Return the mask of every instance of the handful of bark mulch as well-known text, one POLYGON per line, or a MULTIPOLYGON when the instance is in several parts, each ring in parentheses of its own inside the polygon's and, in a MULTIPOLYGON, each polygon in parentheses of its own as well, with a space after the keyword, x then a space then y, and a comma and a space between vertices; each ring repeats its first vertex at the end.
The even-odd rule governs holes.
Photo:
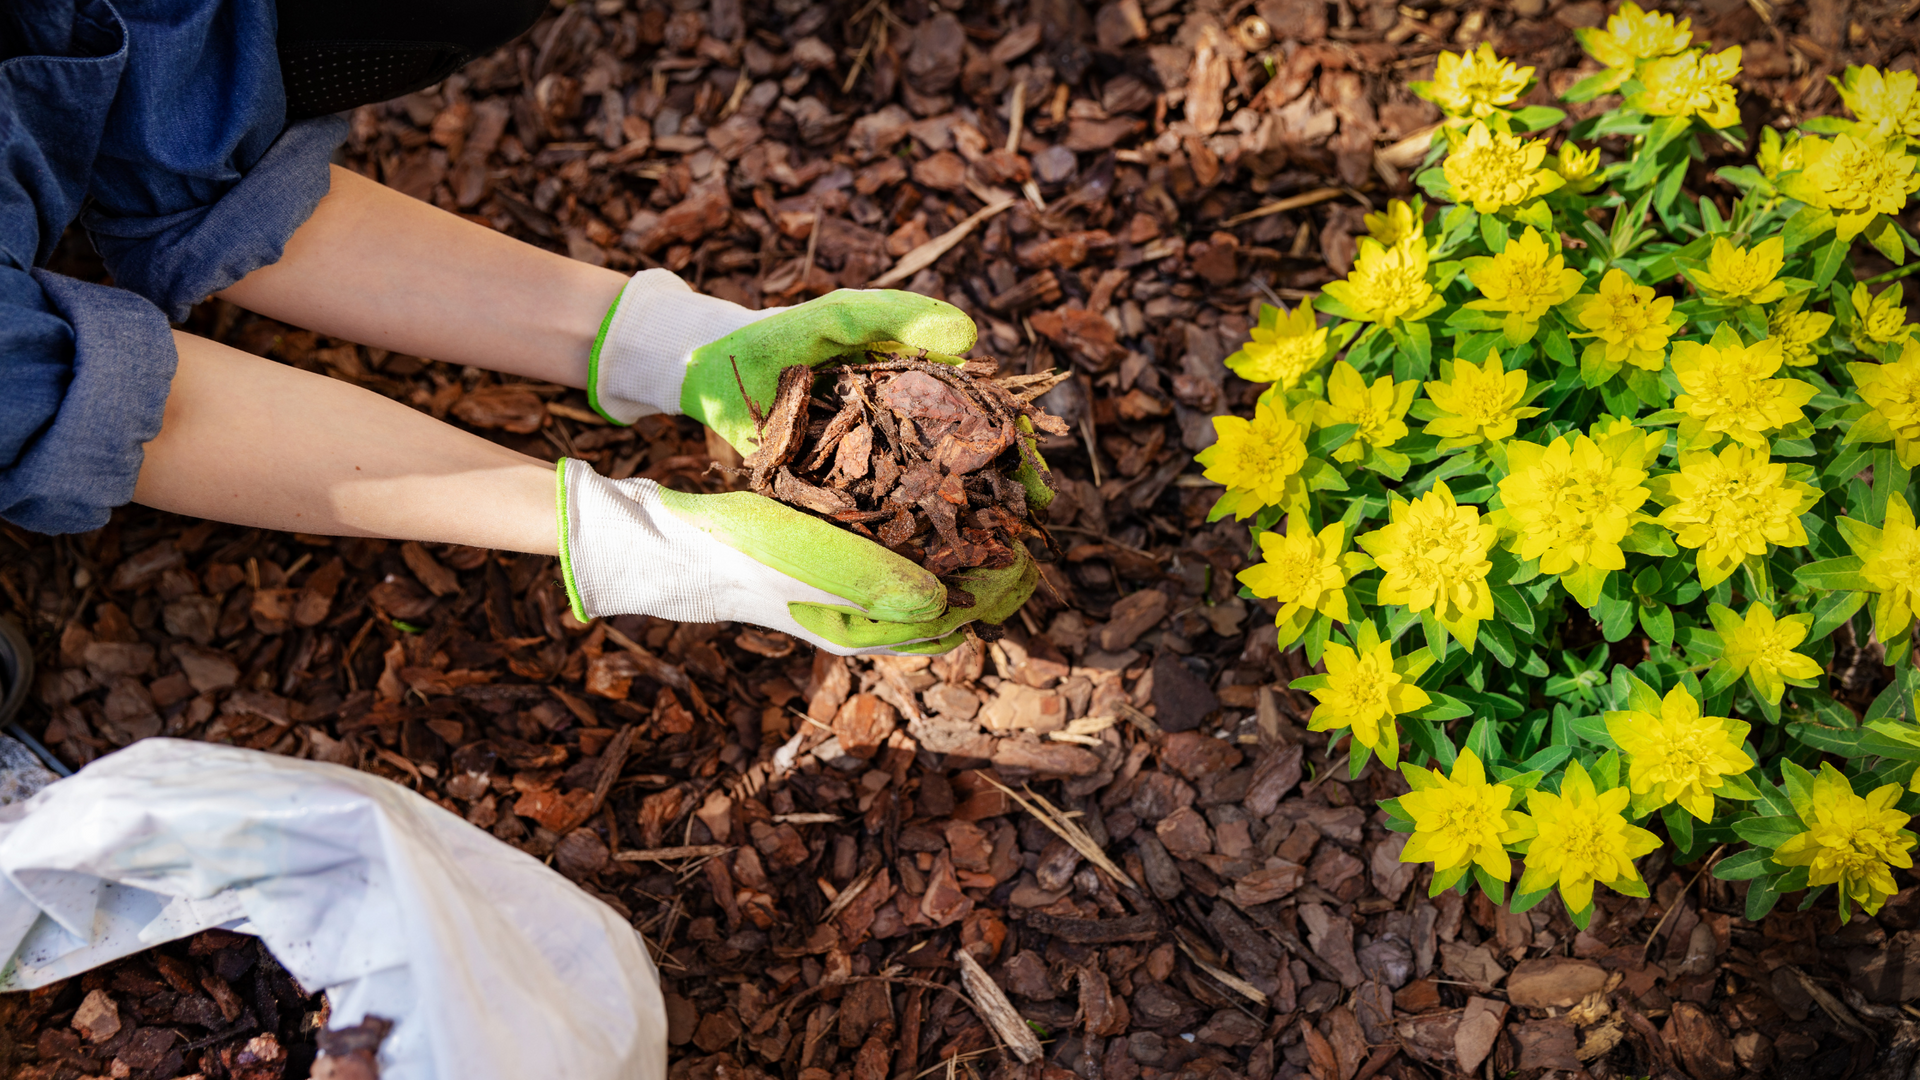
POLYGON ((39 989, 0 996, 0 1074, 19 1080, 68 1080, 103 1076, 147 1080, 197 1076, 210 1080, 295 1080, 313 1075, 327 1008, 322 994, 307 994, 255 937, 210 930, 124 958, 39 989))
MULTIPOLYGON (((1051 373, 996 378, 997 363, 974 359, 957 366, 918 356, 870 351, 867 362, 783 369, 773 405, 764 414, 741 387, 760 429, 760 449, 746 458, 752 490, 838 523, 923 566, 944 580, 965 569, 1013 566, 1022 537, 1031 533, 1054 545, 1032 512, 1051 500, 1053 477, 1033 446, 1034 431, 1066 435, 1068 425, 1032 402, 1068 376, 1051 373)), ((975 598, 948 580, 949 604, 954 607, 972 607, 975 598)))

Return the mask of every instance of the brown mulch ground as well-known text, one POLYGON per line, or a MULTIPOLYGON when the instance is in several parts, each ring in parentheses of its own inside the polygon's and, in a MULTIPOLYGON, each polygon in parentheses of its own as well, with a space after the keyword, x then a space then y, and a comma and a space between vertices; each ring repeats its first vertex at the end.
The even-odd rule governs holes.
MULTIPOLYGON (((1284 688, 1302 661, 1275 653, 1269 614, 1234 597, 1245 529, 1203 521, 1214 496, 1190 462, 1216 412, 1247 409, 1257 390, 1223 370, 1261 299, 1300 296, 1348 268, 1364 210, 1403 190, 1431 109, 1404 92, 1440 49, 1487 41, 1542 73, 1541 103, 1588 69, 1568 29, 1601 21, 1600 3, 1121 2, 972 5, 581 1, 433 91, 356 113, 347 164, 403 190, 537 243, 624 270, 665 264, 707 291, 759 307, 866 283, 1005 192, 1020 198, 903 285, 967 309, 1007 371, 1076 373, 1043 402, 1072 426, 1044 446, 1063 487, 1050 522, 1067 555, 1001 641, 930 660, 838 661, 759 630, 628 617, 574 624, 550 559, 458 548, 264 533, 127 508, 99 533, 46 539, 0 525, 0 600, 31 629, 44 675, 24 723, 75 766, 143 736, 193 737, 354 765, 403 783, 556 867, 632 918, 656 949, 669 995, 676 1078, 900 1079, 934 1074, 1088 1080, 1483 1076, 1905 1077, 1920 1044, 1920 891, 1909 886, 1877 917, 1838 927, 1829 907, 1745 922, 1740 888, 1649 856, 1650 900, 1604 896, 1590 931, 1576 932, 1553 900, 1520 917, 1449 894, 1432 900, 1371 807, 1400 783, 1376 766, 1349 783, 1303 724, 1310 702, 1284 688), (1015 1067, 957 988, 960 952, 977 957, 1045 1044, 1045 1063, 1015 1067), (1069 814, 1130 880, 1099 870, 997 785, 1031 790, 1069 814), (1235 214, 1329 186, 1312 206, 1236 222, 1235 214)), ((370 387, 537 456, 582 456, 604 472, 712 491, 714 446, 692 422, 653 418, 625 430, 598 423, 580 393, 336 342, 210 303, 190 328, 255 352, 370 387)), ((1717 1, 1684 7, 1703 38, 1745 45, 1748 126, 1835 109, 1827 77, 1848 61, 1914 68, 1917 3, 1717 1)), ((219 1052, 166 1069, 69 1038, 86 992, 102 988, 142 1030, 176 1030, 196 994, 137 970, 11 1000, 5 1066, 21 1077, 224 1075, 219 1052)), ((251 1060, 248 1080, 305 1076, 305 1064, 251 1060)), ((89 273, 83 241, 62 253, 67 270, 89 273)))

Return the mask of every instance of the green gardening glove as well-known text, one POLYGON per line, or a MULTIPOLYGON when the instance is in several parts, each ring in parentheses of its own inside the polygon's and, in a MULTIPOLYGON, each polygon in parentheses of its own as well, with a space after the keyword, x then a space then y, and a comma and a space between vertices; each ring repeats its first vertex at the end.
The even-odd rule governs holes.
POLYGON ((685 413, 712 428, 744 455, 757 448, 756 423, 742 390, 764 411, 773 404, 780 370, 796 364, 815 366, 874 347, 937 354, 943 359, 967 352, 976 341, 976 327, 963 311, 942 301, 899 290, 840 290, 791 308, 752 311, 727 301, 694 293, 668 270, 651 270, 635 275, 605 319, 590 362, 588 395, 596 410, 616 423, 631 423, 641 415, 685 413))
POLYGON ((864 537, 747 491, 700 496, 675 492, 646 479, 608 480, 579 460, 563 459, 558 472, 559 534, 562 569, 574 613, 582 621, 613 614, 644 614, 684 622, 740 621, 780 630, 837 654, 944 653, 965 639, 960 627, 969 621, 1003 622, 1025 602, 1038 582, 1038 569, 1023 546, 1014 547, 1019 560, 1005 569, 962 571, 951 578, 974 598, 973 606, 948 608, 948 588, 930 572, 864 537))

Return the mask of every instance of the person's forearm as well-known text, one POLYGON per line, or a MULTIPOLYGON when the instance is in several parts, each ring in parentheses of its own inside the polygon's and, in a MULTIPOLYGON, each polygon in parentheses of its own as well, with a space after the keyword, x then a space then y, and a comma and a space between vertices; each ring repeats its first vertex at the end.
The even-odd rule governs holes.
POLYGON ((189 334, 175 333, 180 356, 160 435, 148 444, 133 501, 167 511, 256 527, 320 534, 378 536, 546 554, 557 553, 554 470, 550 464, 505 448, 351 384, 261 359, 189 334))
POLYGON ((392 190, 348 170, 333 167, 331 191, 288 242, 282 260, 255 271, 218 295, 240 306, 281 321, 361 344, 584 388, 590 350, 602 320, 628 280, 624 275, 540 249, 392 190))

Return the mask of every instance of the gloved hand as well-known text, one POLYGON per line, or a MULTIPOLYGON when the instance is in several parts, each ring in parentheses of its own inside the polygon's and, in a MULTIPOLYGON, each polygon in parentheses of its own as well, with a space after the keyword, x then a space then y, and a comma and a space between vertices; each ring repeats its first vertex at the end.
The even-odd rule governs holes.
POLYGON ((947 609, 947 587, 929 571, 865 538, 748 491, 705 495, 679 493, 644 479, 608 480, 579 460, 561 459, 557 476, 561 565, 574 615, 583 622, 604 615, 645 614, 682 622, 742 621, 782 631, 836 654, 940 654, 962 643, 961 625, 976 620, 998 623, 1011 616, 1029 597, 1038 581, 1038 568, 1022 545, 1014 547, 1020 561, 1004 569, 963 571, 953 577, 976 600, 971 607, 947 609))
POLYGON ((756 448, 756 427, 741 386, 763 410, 772 405, 781 369, 796 364, 817 365, 874 346, 957 356, 974 346, 977 328, 964 312, 942 301, 899 290, 840 290, 794 307, 751 311, 735 303, 696 293, 669 270, 653 269, 635 275, 606 316, 591 355, 587 389, 590 404, 611 422, 629 424, 642 415, 685 413, 716 431, 744 455, 756 448))

